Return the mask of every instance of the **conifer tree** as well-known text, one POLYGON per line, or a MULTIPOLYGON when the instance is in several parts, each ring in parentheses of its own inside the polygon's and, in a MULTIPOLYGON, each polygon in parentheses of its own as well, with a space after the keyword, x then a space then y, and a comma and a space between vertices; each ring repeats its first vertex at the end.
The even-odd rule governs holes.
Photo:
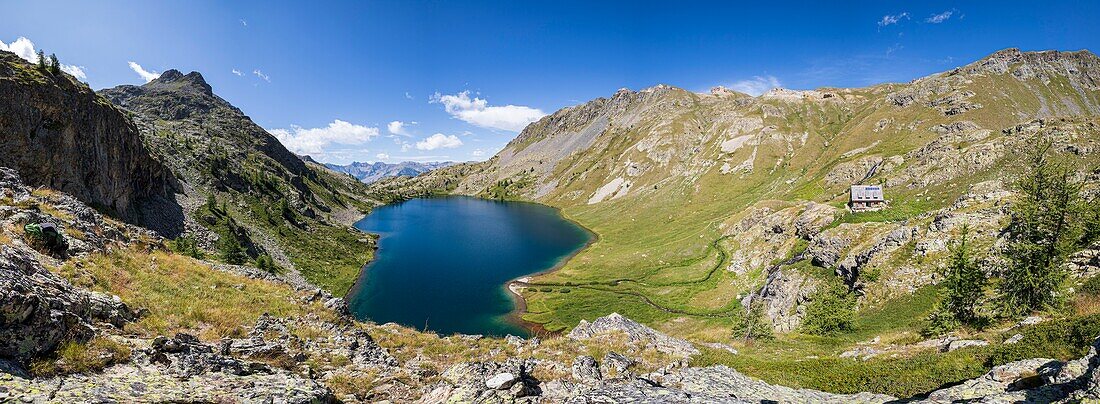
POLYGON ((44 73, 48 71, 47 61, 45 56, 44 51, 40 50, 37 53, 37 66, 38 70, 44 73))
POLYGON ((1021 315, 1058 306, 1063 298, 1063 288, 1067 275, 1063 264, 1067 256, 1076 249, 1084 234, 1083 223, 1086 219, 1086 205, 1080 196, 1082 184, 1076 179, 1074 169, 1062 161, 1056 161, 1050 155, 1051 141, 1038 141, 1025 160, 1029 170, 1014 184, 1020 197, 1010 208, 1011 219, 1005 230, 1009 242, 1003 253, 1008 264, 1000 286, 1002 308, 1010 315, 1021 315))
POLYGON ((51 54, 49 59, 48 68, 49 72, 56 75, 61 72, 60 68, 60 64, 56 54, 51 54))
POLYGON ((958 322, 966 324, 973 324, 978 318, 977 308, 982 296, 984 287, 987 280, 985 274, 979 266, 973 254, 969 232, 969 226, 964 225, 961 230, 961 235, 954 241, 950 249, 950 260, 942 283, 944 294, 943 307, 958 322))

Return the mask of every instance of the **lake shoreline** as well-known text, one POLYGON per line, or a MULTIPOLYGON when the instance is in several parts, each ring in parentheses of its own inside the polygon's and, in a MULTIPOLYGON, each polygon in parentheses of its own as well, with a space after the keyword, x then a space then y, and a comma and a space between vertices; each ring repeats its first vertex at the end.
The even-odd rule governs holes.
POLYGON ((560 334, 560 331, 551 331, 545 328, 543 324, 527 320, 522 317, 527 311, 527 303, 521 292, 525 288, 531 287, 530 282, 532 278, 554 272, 562 268, 567 263, 600 240, 599 234, 571 218, 564 215, 560 208, 536 202, 522 201, 529 203, 534 203, 554 209, 562 219, 567 221, 580 228, 590 235, 589 240, 582 246, 570 254, 559 259, 555 265, 545 270, 525 275, 507 282, 504 286, 513 301, 514 309, 505 317, 508 321, 527 330, 532 336, 560 334))

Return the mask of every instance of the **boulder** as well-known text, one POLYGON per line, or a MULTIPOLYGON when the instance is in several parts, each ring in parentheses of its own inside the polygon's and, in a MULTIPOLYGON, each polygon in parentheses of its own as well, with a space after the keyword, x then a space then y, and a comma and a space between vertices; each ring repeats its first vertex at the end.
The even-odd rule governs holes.
POLYGON ((95 335, 95 324, 100 323, 110 326, 120 326, 135 319, 137 315, 116 297, 90 292, 76 287, 44 268, 29 249, 12 245, 2 245, 0 249, 0 358, 8 358, 22 363, 35 356, 53 351, 59 344, 67 340, 86 341, 95 335))
POLYGON ((508 390, 519 380, 518 376, 509 372, 503 372, 505 373, 500 373, 487 379, 485 383, 486 387, 497 390, 508 390))
POLYGON ((566 336, 575 340, 584 340, 615 333, 624 334, 630 342, 642 344, 648 347, 652 347, 661 352, 672 355, 689 356, 700 353, 690 342, 663 334, 649 327, 628 319, 617 313, 612 314, 598 318, 593 323, 583 320, 566 336))
POLYGON ((982 340, 953 340, 946 345, 943 349, 944 352, 949 352, 964 348, 973 347, 986 346, 990 344, 986 341, 982 340))
POLYGON ((572 376, 575 381, 588 384, 597 383, 603 379, 598 365, 596 361, 592 356, 583 355, 578 357, 573 361, 572 368, 572 376))

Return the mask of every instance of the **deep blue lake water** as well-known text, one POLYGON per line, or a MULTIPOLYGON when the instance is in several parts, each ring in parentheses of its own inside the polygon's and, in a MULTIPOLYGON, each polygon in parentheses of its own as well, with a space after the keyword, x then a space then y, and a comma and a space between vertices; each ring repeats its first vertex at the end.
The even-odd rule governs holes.
POLYGON ((393 322, 446 335, 454 333, 527 336, 526 330, 507 318, 515 305, 504 285, 510 280, 549 269, 585 246, 592 236, 588 231, 561 217, 556 209, 537 204, 487 200, 467 197, 447 196, 412 200, 378 208, 354 226, 364 231, 380 234, 379 247, 374 260, 367 265, 358 283, 349 294, 349 304, 356 317, 380 323, 393 322))

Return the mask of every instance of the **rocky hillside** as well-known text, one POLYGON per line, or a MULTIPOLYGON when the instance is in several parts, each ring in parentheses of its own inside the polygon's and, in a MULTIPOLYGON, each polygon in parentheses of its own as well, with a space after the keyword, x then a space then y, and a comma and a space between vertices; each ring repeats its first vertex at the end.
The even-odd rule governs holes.
MULTIPOLYGON (((731 346, 694 344, 665 334, 615 313, 578 324, 569 334, 527 339, 512 337, 496 339, 470 335, 437 336, 391 324, 360 323, 350 318, 343 300, 314 287, 248 267, 217 265, 167 252, 156 233, 108 219, 67 194, 25 186, 13 169, 0 170, 0 322, 0 400, 23 402, 209 402, 213 401, 306 403, 327 402, 555 402, 586 403, 623 402, 711 403, 772 402, 893 402, 896 396, 864 392, 847 394, 770 384, 723 365, 706 366, 706 349, 736 352, 731 346), (43 250, 19 226, 31 223, 54 222, 72 242, 63 252, 43 250)), ((1007 362, 962 383, 929 392, 913 401, 946 402, 960 400, 1070 402, 1100 399, 1099 339, 1068 361, 1038 358, 1007 362)), ((1017 330, 1032 338, 1052 334, 1049 324, 1026 324, 1017 330)))
MULTIPOLYGON (((995 280, 1005 268, 997 253, 1007 242, 1003 229, 1016 196, 1011 184, 1026 167, 1018 163, 1029 146, 1050 141, 1053 156, 1076 167, 1090 190, 1098 186, 1093 168, 1100 164, 1100 58, 1090 52, 1024 52, 1009 48, 962 67, 905 83, 798 91, 775 89, 755 98, 719 87, 704 95, 662 85, 638 91, 620 90, 613 96, 562 109, 528 126, 506 148, 485 163, 437 170, 413 179, 375 185, 422 195, 434 191, 537 201, 562 208, 563 214, 599 234, 599 240, 558 269, 515 284, 530 308, 523 318, 563 332, 616 311, 665 333, 697 343, 734 346, 738 354, 703 348, 704 357, 774 383, 809 386, 833 385, 845 392, 867 390, 887 379, 891 388, 908 385, 915 391, 930 391, 936 381, 961 380, 970 369, 986 369, 1003 363, 999 345, 1016 337, 1014 322, 998 322, 982 329, 961 329, 939 339, 926 336, 926 320, 936 307, 950 240, 969 227, 986 275, 995 280), (883 185, 889 205, 882 211, 857 213, 846 209, 848 187, 854 184, 883 185), (814 327, 840 310, 849 318, 841 331, 817 335, 814 327), (758 333, 765 327, 772 338, 754 342, 745 336, 758 333), (963 355, 953 353, 962 346, 977 347, 963 355), (891 378, 900 372, 908 375, 906 381, 891 378)), ((1072 327, 1096 322, 1097 311, 1084 285, 1097 282, 1097 244, 1073 254, 1068 265, 1068 305, 1040 317, 1072 327)), ((1050 346, 1028 342, 1013 349, 1070 359, 1050 346)), ((1100 331, 1086 325, 1086 336, 1100 331)))
POLYGON ((392 163, 379 162, 371 163, 354 162, 347 165, 325 164, 326 167, 334 171, 350 174, 364 183, 369 184, 385 178, 394 177, 414 177, 423 173, 440 168, 450 166, 456 164, 453 162, 418 162, 406 161, 408 162, 392 163))
POLYGON ((316 163, 298 157, 236 107, 218 96, 198 72, 186 74, 170 69, 158 78, 140 86, 126 85, 99 91, 100 95, 133 114, 133 119, 153 153, 162 159, 182 184, 179 198, 188 218, 186 228, 177 234, 195 242, 207 254, 226 254, 227 243, 242 246, 244 257, 237 257, 235 263, 271 259, 279 271, 303 275, 305 279, 341 294, 352 284, 360 266, 370 258, 371 240, 348 227, 376 204, 361 183, 330 171, 316 163))
MULTIPOLYGON (((934 283, 935 261, 919 263, 905 257, 914 247, 934 258, 945 249, 940 239, 955 228, 932 215, 974 217, 986 236, 998 226, 998 202, 1014 169, 1014 153, 1036 136, 1053 139, 1066 154, 1085 165, 1092 164, 1100 113, 1100 58, 1089 52, 1023 52, 1010 48, 963 67, 904 83, 851 89, 829 88, 807 91, 776 89, 755 98, 719 87, 704 95, 662 85, 639 91, 621 90, 613 95, 558 111, 529 126, 499 154, 466 174, 452 192, 498 198, 530 199, 562 207, 565 214, 598 233, 601 240, 556 272, 535 278, 532 285, 584 285, 583 295, 542 294, 531 288, 526 297, 542 310, 526 317, 555 329, 568 329, 582 319, 617 311, 711 339, 723 328, 710 318, 736 313, 755 294, 785 301, 773 312, 799 313, 814 291, 813 268, 833 270, 851 286, 861 286, 861 299, 871 307, 934 283), (883 184, 891 207, 881 213, 851 214, 844 209, 849 184, 883 184), (791 259, 786 270, 773 265, 808 248, 806 265, 791 259)), ((786 315, 772 315, 777 332, 798 328, 786 315)))
POLYGON ((29 183, 61 190, 84 200, 96 208, 132 222, 160 230, 169 230, 182 226, 180 210, 171 198, 177 187, 171 174, 160 161, 151 154, 138 129, 124 112, 93 92, 89 87, 64 72, 52 73, 41 70, 10 52, 0 51, 0 101, 0 146, 0 165, 17 169, 29 183))

